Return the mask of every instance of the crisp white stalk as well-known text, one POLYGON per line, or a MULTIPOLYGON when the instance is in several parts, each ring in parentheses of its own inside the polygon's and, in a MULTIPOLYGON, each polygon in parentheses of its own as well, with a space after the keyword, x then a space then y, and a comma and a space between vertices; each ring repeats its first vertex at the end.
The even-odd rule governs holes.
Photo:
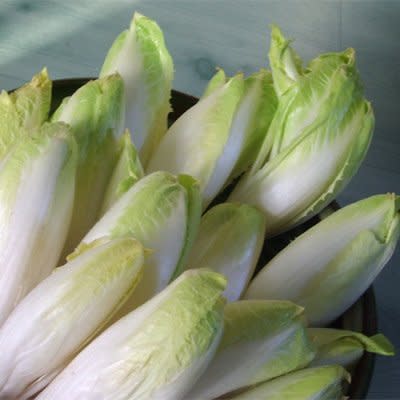
POLYGON ((148 300, 165 287, 173 277, 179 275, 186 262, 187 254, 190 249, 198 228, 201 212, 198 186, 193 179, 187 176, 176 177, 166 172, 158 172, 149 175, 139 181, 132 187, 117 201, 88 233, 84 238, 78 250, 94 240, 107 236, 113 238, 131 236, 137 239, 147 248, 151 250, 150 254, 146 257, 144 277, 134 294, 122 309, 120 314, 125 314, 148 300))
POLYGON ((264 241, 265 219, 259 211, 253 207, 241 204, 223 203, 212 208, 202 217, 199 230, 188 259, 187 268, 193 269, 205 266, 224 275, 228 282, 224 295, 230 302, 238 300, 246 287, 254 272, 264 241))
POLYGON ((173 76, 174 72, 172 59, 165 44, 163 34, 156 22, 136 12, 132 20, 130 27, 119 35, 114 42, 107 55, 100 74, 101 78, 117 71, 121 75, 124 82, 126 101, 126 119, 125 126, 131 131, 133 142, 140 153, 140 156, 145 166, 152 153, 167 130, 167 118, 170 111, 170 100, 173 76))
POLYGON ((148 399, 159 400, 181 400, 211 360, 219 343, 223 328, 223 301, 221 295, 225 287, 225 279, 219 274, 206 270, 187 271, 154 298, 113 325, 82 351, 37 398, 37 400, 54 399, 67 400, 140 400, 148 399))
POLYGON ((74 249, 98 218, 107 186, 119 156, 120 142, 123 131, 124 111, 125 111, 123 82, 119 74, 107 76, 107 77, 89 82, 76 91, 71 97, 65 99, 52 117, 53 121, 63 121, 70 125, 78 145, 79 153, 74 208, 71 224, 63 254, 63 258, 74 249))
POLYGON ((236 390, 268 380, 308 365, 315 355, 315 351, 307 335, 304 322, 303 309, 288 301, 241 301, 229 304, 225 307, 224 316, 224 334, 217 351, 216 355, 205 372, 186 397, 187 400, 211 400, 236 390))
POLYGON ((256 276, 245 293, 244 298, 263 299, 287 299, 305 307, 307 317, 313 327, 327 324, 336 318, 355 302, 370 285, 388 261, 393 253, 400 234, 400 199, 393 194, 373 196, 350 205, 332 214, 298 237, 272 259, 256 276))
POLYGON ((343 387, 344 381, 350 381, 350 375, 340 366, 332 365, 334 366, 326 366, 311 368, 300 370, 261 384, 236 395, 234 394, 225 398, 231 400, 331 400, 344 400, 343 387))
POLYGON ((102 328, 117 308, 121 306, 137 285, 142 273, 144 254, 142 245, 134 239, 125 238, 108 241, 103 239, 93 243, 88 249, 57 269, 30 292, 13 311, 0 330, 0 398, 26 399, 44 388, 52 379, 102 328))
POLYGON ((77 160, 76 145, 71 133, 65 124, 58 123, 44 125, 37 135, 20 139, 0 164, 0 245, 0 326, 12 310, 24 296, 54 269, 63 247, 70 222, 73 204, 77 160))
POLYGON ((42 71, 34 76, 31 81, 11 93, 4 91, 0 93, 0 160, 2 160, 13 143, 19 138, 29 136, 36 133, 42 124, 47 120, 50 107, 52 83, 48 76, 47 69, 43 69, 42 71))
POLYGON ((241 118, 234 120, 235 114, 244 89, 244 83, 242 74, 238 74, 222 86, 217 88, 178 118, 165 135, 151 158, 146 168, 147 172, 162 170, 177 174, 181 173, 190 175, 198 180, 203 200, 203 209, 207 206, 222 188, 228 179, 238 159, 245 141, 245 128, 247 121, 248 108, 244 109, 241 118))
POLYGON ((365 351, 383 355, 394 355, 394 347, 384 335, 378 334, 368 337, 361 333, 344 330, 328 328, 309 328, 307 332, 311 339, 317 350, 317 354, 311 364, 312 366, 331 365, 333 364, 340 365, 349 370, 355 366, 365 351))

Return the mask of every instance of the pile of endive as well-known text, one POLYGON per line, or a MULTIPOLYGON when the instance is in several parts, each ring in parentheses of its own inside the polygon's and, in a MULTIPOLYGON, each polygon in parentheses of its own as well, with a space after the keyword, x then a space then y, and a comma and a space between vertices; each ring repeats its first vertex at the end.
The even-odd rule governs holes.
POLYGON ((198 102, 167 128, 174 66, 158 24, 136 12, 129 28, 117 37, 106 56, 98 78, 83 85, 50 116, 52 84, 45 69, 13 93, 0 93, 0 399, 103 400, 210 400, 220 398, 242 400, 341 399, 352 369, 365 351, 392 356, 394 347, 382 334, 372 336, 326 327, 349 308, 368 288, 393 254, 400 231, 400 198, 394 194, 379 194, 359 201, 334 212, 296 238, 255 274, 255 269, 265 240, 287 231, 320 213, 345 187, 365 159, 375 123, 371 105, 364 97, 353 49, 319 55, 305 66, 277 26, 272 27, 269 57, 271 70, 263 69, 247 77, 240 73, 230 78, 218 69, 198 102), (228 194, 226 202, 213 201, 221 192, 228 194))

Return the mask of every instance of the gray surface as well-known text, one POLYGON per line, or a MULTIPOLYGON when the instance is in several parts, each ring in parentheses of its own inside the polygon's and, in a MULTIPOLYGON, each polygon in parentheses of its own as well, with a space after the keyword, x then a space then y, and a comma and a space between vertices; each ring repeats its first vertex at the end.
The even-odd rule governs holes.
MULTIPOLYGON (((236 0, 232 1, 126 0, 107 1, 49 0, 0 0, 0 87, 6 89, 14 88, 27 80, 45 64, 53 78, 91 76, 97 73, 106 52, 116 34, 128 25, 133 11, 137 10, 158 21, 164 31, 167 42, 175 62, 176 72, 174 88, 198 96, 217 65, 232 73, 238 70, 249 72, 266 65, 269 38, 268 25, 273 22, 279 24, 285 33, 296 39, 296 48, 306 60, 320 52, 340 50, 351 46, 357 50, 358 65, 365 84, 367 96, 372 101, 376 114, 376 128, 372 146, 364 164, 350 185, 338 199, 342 205, 376 193, 391 192, 400 193, 400 131, 399 127, 400 107, 400 1, 393 0, 357 1, 266 1, 236 0)), ((400 352, 400 269, 400 250, 396 254, 375 283, 377 297, 380 329, 391 339, 400 352)), ((369 395, 369 399, 400 399, 400 355, 392 358, 378 358, 369 395)))

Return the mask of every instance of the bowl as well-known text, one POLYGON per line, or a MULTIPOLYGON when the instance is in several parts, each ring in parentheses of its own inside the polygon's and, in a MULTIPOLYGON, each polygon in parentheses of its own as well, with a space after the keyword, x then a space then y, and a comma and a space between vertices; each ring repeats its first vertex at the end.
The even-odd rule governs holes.
MULTIPOLYGON (((369 336, 373 335, 377 333, 377 321, 376 304, 372 285, 358 300, 355 304, 351 307, 331 325, 333 327, 357 331, 369 336)), ((269 240, 264 245, 256 271, 264 266, 274 255, 285 247, 289 242, 325 217, 339 208, 337 203, 333 202, 318 215, 290 231, 269 240)), ((357 365, 352 375, 352 381, 348 389, 347 395, 352 399, 361 399, 366 397, 373 371, 375 357, 372 353, 365 353, 357 365)), ((90 80, 96 78, 72 78, 72 79, 53 80, 53 91, 51 111, 55 110, 61 102, 64 97, 72 95, 78 88, 82 86, 90 80)), ((173 111, 169 117, 169 124, 174 121, 188 109, 197 103, 198 99, 192 96, 173 90, 171 100, 173 111)), ((224 196, 217 198, 217 202, 223 200, 224 196)))

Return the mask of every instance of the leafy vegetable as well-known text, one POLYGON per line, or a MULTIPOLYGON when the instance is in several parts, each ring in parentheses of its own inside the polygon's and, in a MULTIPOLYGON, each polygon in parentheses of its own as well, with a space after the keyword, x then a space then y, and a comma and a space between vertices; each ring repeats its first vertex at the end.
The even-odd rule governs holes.
POLYGON ((186 272, 162 292, 141 307, 131 313, 108 329, 81 352, 37 398, 38 400, 51 399, 85 400, 110 399, 151 399, 178 400, 183 398, 186 393, 211 360, 221 337, 223 326, 223 301, 221 295, 225 287, 225 279, 219 274, 206 270, 195 270, 186 272))
POLYGON ((135 288, 141 276, 144 256, 142 245, 137 241, 127 238, 110 241, 100 240, 92 244, 89 249, 56 270, 29 293, 16 308, 7 320, 0 331, 0 398, 28 398, 42 389, 61 371, 75 354, 98 333, 116 309, 122 304, 135 288))
POLYGON ((0 236, 0 326, 12 310, 27 293, 51 272, 56 265, 65 240, 72 213, 77 159, 76 154, 76 144, 66 124, 57 123, 53 124, 45 124, 34 136, 21 138, 9 152, 0 165, 0 236))
POLYGON ((53 116, 53 120, 66 122, 70 125, 78 144, 79 153, 74 208, 71 225, 64 251, 64 256, 70 253, 96 221, 99 215, 106 189, 119 156, 120 140, 123 132, 124 110, 124 91, 122 79, 116 74, 101 79, 89 82, 76 91, 70 98, 65 99, 53 116))
POLYGON ((240 298, 254 272, 264 241, 265 221, 263 215, 253 207, 241 204, 223 203, 212 208, 202 217, 199 231, 188 259, 188 268, 196 268, 206 266, 222 274, 227 278, 228 282, 224 295, 229 301, 234 301, 240 298))
POLYGON ((134 144, 140 152, 141 160, 146 165, 150 156, 167 130, 167 117, 170 110, 170 99, 173 76, 173 61, 166 47, 161 29, 156 22, 138 13, 135 13, 129 29, 121 33, 116 39, 109 51, 104 62, 100 75, 102 77, 118 71, 124 81, 126 102, 126 126, 131 132, 134 144))
POLYGON ((245 131, 239 122, 236 128, 232 128, 236 110, 244 90, 244 83, 242 74, 238 74, 203 98, 196 104, 175 121, 161 141, 149 162, 147 172, 163 170, 176 174, 182 173, 190 175, 198 180, 203 200, 204 209, 218 193, 227 181, 238 159, 245 141, 245 131))
POLYGON ((339 210, 317 224, 298 237, 272 259, 257 275, 243 297, 257 299, 288 299, 305 307, 306 313, 311 325, 318 326, 327 324, 335 319, 356 301, 370 285, 391 257, 400 234, 400 205, 399 198, 393 194, 373 196, 350 205, 339 210))
POLYGON ((304 324, 303 309, 288 301, 241 301, 229 304, 225 307, 224 316, 224 334, 216 355, 211 363, 192 390, 187 396, 187 400, 211 400, 235 390, 262 382, 306 366, 314 357, 315 351, 307 336, 304 324))
POLYGON ((179 274, 186 262, 186 258, 196 234, 200 220, 200 197, 197 184, 193 179, 187 176, 180 176, 176 177, 166 172, 156 172, 142 179, 124 194, 119 199, 87 234, 77 249, 78 253, 94 240, 105 236, 115 238, 130 236, 140 241, 146 248, 150 249, 150 254, 146 257, 144 277, 134 294, 128 301, 121 311, 122 315, 142 304, 164 288, 169 283, 171 279, 179 274))
MULTIPOLYGON (((343 52, 323 54, 311 61, 307 69, 295 80, 287 78, 283 86, 288 87, 278 97, 278 107, 270 126, 259 154, 251 170, 242 178, 232 194, 229 200, 253 204, 265 213, 267 220, 267 235, 272 236, 288 230, 315 215, 331 202, 346 185, 358 169, 368 149, 374 125, 374 118, 371 106, 363 97, 360 81, 355 65, 354 49, 349 49, 343 52)), ((291 68, 284 64, 288 50, 285 41, 275 41, 273 33, 271 45, 271 64, 283 64, 285 68, 273 67, 273 78, 276 85, 282 85, 282 68, 288 75, 291 68), (275 45, 283 48, 274 49, 275 45), (273 57, 284 58, 278 60, 273 57)))

